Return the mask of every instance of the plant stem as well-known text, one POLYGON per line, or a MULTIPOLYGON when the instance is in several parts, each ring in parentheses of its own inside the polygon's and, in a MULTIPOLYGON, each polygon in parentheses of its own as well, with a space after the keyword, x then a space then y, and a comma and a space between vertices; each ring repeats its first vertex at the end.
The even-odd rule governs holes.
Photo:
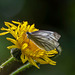
POLYGON ((7 65, 8 64, 15 59, 13 58, 15 57, 12 57, 10 58, 6 61, 0 65, 0 69, 7 65))
POLYGON ((10 74, 11 75, 15 75, 27 68, 28 68, 32 65, 29 63, 28 63, 24 65, 19 68, 10 74))

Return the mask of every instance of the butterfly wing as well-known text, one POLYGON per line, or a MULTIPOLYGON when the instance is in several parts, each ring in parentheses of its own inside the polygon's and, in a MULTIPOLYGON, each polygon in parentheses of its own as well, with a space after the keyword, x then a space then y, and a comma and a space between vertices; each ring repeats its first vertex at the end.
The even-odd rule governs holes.
POLYGON ((32 32, 30 36, 29 34, 30 37, 29 38, 37 45, 41 48, 46 50, 47 51, 53 50, 54 49, 58 47, 59 45, 59 43, 57 42, 60 37, 60 35, 58 33, 50 31, 39 30, 39 31, 32 32), (58 35, 58 39, 57 37, 58 35))

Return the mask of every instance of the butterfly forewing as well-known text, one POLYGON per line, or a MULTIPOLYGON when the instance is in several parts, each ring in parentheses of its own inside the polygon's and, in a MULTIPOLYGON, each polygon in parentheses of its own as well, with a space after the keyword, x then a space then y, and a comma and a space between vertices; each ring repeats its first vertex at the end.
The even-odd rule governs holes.
POLYGON ((42 36, 46 38, 51 38, 57 41, 58 41, 61 36, 57 33, 52 31, 40 30, 38 31, 32 32, 32 35, 37 36, 42 36))

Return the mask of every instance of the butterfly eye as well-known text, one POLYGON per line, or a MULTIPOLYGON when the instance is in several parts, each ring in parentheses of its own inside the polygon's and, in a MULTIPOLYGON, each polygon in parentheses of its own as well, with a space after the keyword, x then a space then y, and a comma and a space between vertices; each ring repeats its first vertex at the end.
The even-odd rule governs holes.
POLYGON ((20 55, 21 57, 21 50, 17 48, 12 48, 10 53, 11 53, 12 56, 18 60, 21 60, 20 55))
POLYGON ((31 34, 28 32, 26 32, 26 34, 31 34))

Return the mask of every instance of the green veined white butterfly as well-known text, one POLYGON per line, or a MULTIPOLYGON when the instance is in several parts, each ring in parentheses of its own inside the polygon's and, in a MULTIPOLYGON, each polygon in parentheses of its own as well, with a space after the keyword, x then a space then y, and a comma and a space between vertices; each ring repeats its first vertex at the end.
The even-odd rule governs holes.
POLYGON ((47 51, 53 50, 53 49, 57 48, 59 53, 61 53, 61 49, 59 45, 58 41, 61 36, 57 33, 52 31, 40 30, 39 31, 31 32, 33 33, 28 32, 26 33, 28 38, 30 39, 39 47, 46 50, 47 51))

